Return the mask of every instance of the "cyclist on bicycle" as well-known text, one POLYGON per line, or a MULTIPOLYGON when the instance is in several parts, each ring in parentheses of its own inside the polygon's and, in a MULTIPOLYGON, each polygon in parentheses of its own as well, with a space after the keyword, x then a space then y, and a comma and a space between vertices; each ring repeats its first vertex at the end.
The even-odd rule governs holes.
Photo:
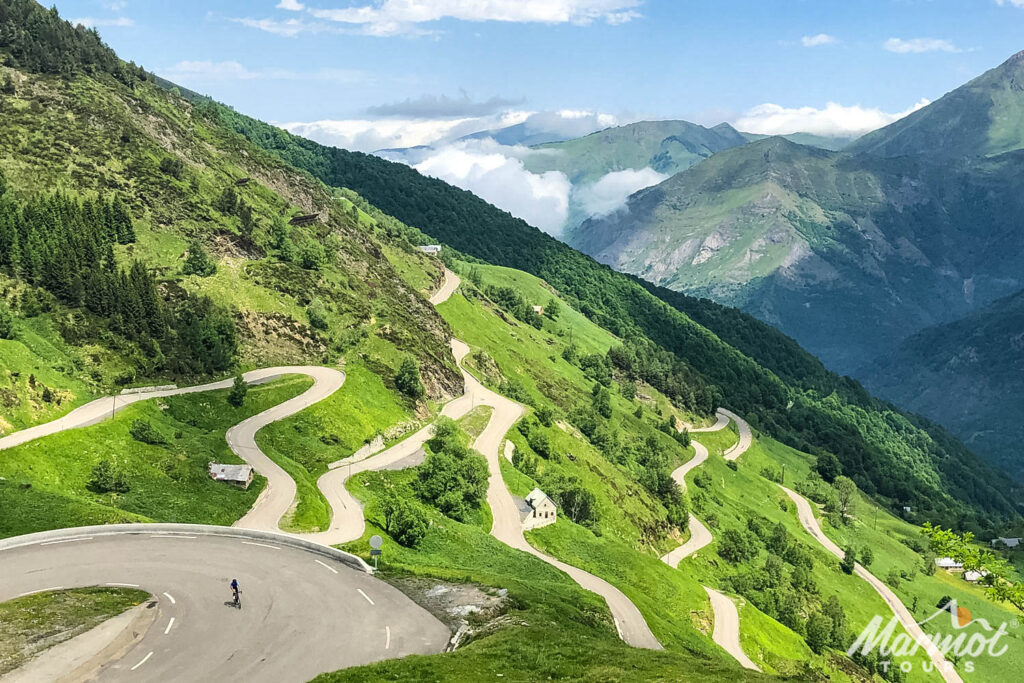
POLYGON ((234 602, 237 604, 239 601, 239 587, 237 579, 232 579, 230 586, 233 594, 234 602))

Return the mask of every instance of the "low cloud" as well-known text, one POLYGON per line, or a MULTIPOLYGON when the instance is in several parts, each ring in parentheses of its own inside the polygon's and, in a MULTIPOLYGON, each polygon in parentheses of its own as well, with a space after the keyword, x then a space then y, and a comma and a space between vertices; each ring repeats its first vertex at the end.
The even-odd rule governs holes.
POLYGON ((900 54, 915 54, 938 51, 949 52, 960 52, 961 50, 948 40, 929 38, 914 38, 910 39, 890 38, 884 44, 884 49, 888 51, 900 54))
POLYGON ((131 27, 135 25, 134 19, 126 17, 100 18, 88 17, 81 17, 70 20, 71 25, 80 25, 91 28, 100 27, 131 27))
POLYGON ((838 41, 836 37, 829 34, 821 33, 815 35, 803 36, 801 39, 801 44, 805 47, 813 47, 829 45, 837 43, 838 41))
POLYGON ((669 176, 658 172, 648 167, 637 170, 629 169, 608 173, 593 184, 576 187, 573 192, 573 198, 588 217, 606 216, 624 206, 629 196, 638 191, 666 180, 669 176))
POLYGON ((277 8, 292 11, 300 11, 306 8, 304 4, 295 0, 281 0, 276 6, 277 8))
POLYGON ((810 107, 787 108, 776 104, 768 103, 756 106, 745 113, 733 122, 734 127, 744 132, 773 135, 801 132, 830 136, 858 136, 889 124, 929 104, 928 99, 922 99, 913 106, 901 112, 889 113, 877 108, 867 108, 856 105, 847 107, 830 101, 821 109, 810 107))
POLYGON ((414 166, 420 172, 443 180, 468 190, 533 225, 551 233, 559 233, 568 217, 568 208, 571 185, 567 177, 561 172, 553 171, 537 174, 528 172, 520 159, 495 152, 491 153, 477 149, 470 143, 446 147, 414 166))
POLYGON ((462 97, 455 98, 444 95, 424 95, 395 103, 373 106, 366 109, 366 113, 371 116, 412 118, 413 119, 423 119, 453 117, 478 117, 496 113, 509 107, 522 104, 522 100, 513 100, 495 96, 483 101, 473 101, 464 92, 462 97))

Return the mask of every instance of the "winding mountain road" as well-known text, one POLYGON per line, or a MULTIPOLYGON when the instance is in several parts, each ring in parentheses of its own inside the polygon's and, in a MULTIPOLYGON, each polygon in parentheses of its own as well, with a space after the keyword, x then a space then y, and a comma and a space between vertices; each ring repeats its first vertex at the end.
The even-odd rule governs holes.
MULTIPOLYGON (((704 585, 710 600, 714 618, 712 640, 725 650, 745 668, 757 671, 761 670, 745 653, 740 645, 739 616, 735 605, 729 597, 704 585)), ((721 407, 716 414, 716 422, 708 427, 689 429, 690 433, 708 433, 724 429, 732 419, 737 425, 740 439, 722 456, 729 461, 737 460, 751 445, 753 440, 750 427, 741 417, 721 407)), ((690 539, 663 556, 661 560, 676 569, 682 560, 710 544, 714 540, 711 532, 691 513, 689 517, 690 539)), ((671 475, 682 489, 686 489, 685 475, 708 460, 709 454, 705 446, 691 438, 695 453, 694 457, 673 471, 671 475)))
MULTIPOLYGON (((933 664, 935 671, 939 672, 947 683, 962 683, 962 679, 950 663, 923 630, 910 612, 890 588, 857 562, 854 572, 867 582, 883 599, 893 612, 899 622, 915 641, 919 643, 933 664)), ((840 547, 824 534, 815 516, 811 503, 801 495, 782 485, 778 485, 796 505, 799 521, 806 531, 828 551, 839 559, 843 559, 845 553, 840 547)))

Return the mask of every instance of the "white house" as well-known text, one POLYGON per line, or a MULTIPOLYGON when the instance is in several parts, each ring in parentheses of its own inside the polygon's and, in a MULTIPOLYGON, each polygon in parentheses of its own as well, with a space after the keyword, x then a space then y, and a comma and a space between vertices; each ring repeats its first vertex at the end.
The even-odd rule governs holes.
POLYGON ((938 568, 951 572, 963 571, 963 564, 949 557, 944 557, 940 558, 936 558, 935 563, 938 568))
POLYGON ((1012 538, 998 537, 997 539, 993 539, 991 543, 993 547, 994 546, 998 546, 1000 543, 1006 547, 1010 548, 1014 548, 1019 546, 1021 542, 1022 538, 1012 538))
POLYGON ((979 571, 975 571, 966 571, 963 576, 964 580, 969 581, 967 582, 975 583, 979 581, 983 578, 988 575, 988 572, 984 570, 979 571))
POLYGON ((419 250, 424 253, 433 255, 438 254, 442 251, 442 245, 426 245, 422 246, 418 246, 419 250))
POLYGON ((542 316, 544 313, 544 307, 540 305, 532 305, 532 310, 538 315, 542 316))
POLYGON ((557 507, 551 499, 538 488, 534 488, 521 503, 517 499, 522 527, 525 530, 538 528, 553 524, 557 521, 557 507))
POLYGON ((209 476, 215 480, 229 483, 245 489, 251 484, 254 473, 252 466, 248 465, 234 465, 213 463, 209 463, 209 476))

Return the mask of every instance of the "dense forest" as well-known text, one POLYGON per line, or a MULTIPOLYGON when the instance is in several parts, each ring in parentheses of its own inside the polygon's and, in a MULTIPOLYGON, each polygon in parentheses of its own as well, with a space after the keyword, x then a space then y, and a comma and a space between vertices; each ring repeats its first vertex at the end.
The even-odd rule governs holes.
POLYGON ((911 505, 926 516, 990 530, 1001 518, 1017 516, 1017 509, 1004 492, 1011 488, 1005 476, 988 466, 938 427, 875 399, 853 381, 830 372, 791 339, 747 314, 653 286, 616 272, 464 190, 422 175, 413 168, 365 154, 326 147, 240 114, 208 99, 199 99, 199 106, 211 117, 288 162, 311 173, 329 185, 352 189, 386 212, 469 255, 491 263, 524 270, 547 280, 592 320, 621 337, 648 339, 696 370, 720 391, 724 404, 746 415, 752 424, 786 443, 816 455, 836 454, 844 472, 864 490, 897 505, 911 505))

